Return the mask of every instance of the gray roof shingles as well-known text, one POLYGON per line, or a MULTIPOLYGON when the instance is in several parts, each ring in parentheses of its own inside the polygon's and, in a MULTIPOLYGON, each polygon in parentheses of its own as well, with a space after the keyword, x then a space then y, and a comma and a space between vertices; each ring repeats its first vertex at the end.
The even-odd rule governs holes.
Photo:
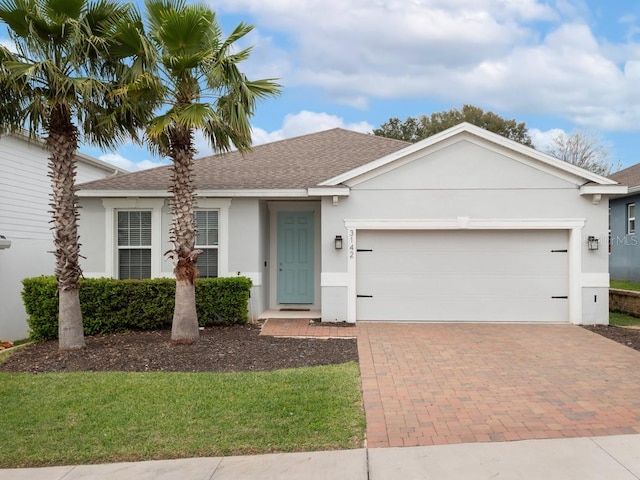
POLYGON ((640 163, 624 169, 609 176, 609 178, 613 179, 621 184, 629 187, 633 187, 640 186, 640 163))
MULTIPOLYGON (((291 189, 302 189, 315 186, 323 181, 409 146, 407 142, 337 128, 257 146, 243 157, 238 151, 201 158, 194 161, 194 180, 198 190, 291 189)), ((167 190, 170 183, 170 166, 166 166, 117 176, 81 184, 79 190, 167 190)))

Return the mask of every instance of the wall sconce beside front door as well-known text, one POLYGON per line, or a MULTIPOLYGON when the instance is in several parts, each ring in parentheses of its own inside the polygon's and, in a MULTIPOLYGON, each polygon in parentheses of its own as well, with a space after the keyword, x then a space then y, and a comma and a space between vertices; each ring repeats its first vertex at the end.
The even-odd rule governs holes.
POLYGON ((336 251, 337 250, 339 250, 343 248, 343 240, 341 235, 337 235, 336 234, 334 243, 336 251))
POLYGON ((587 240, 588 250, 592 251, 594 250, 598 250, 599 248, 599 239, 594 236, 589 236, 587 240))

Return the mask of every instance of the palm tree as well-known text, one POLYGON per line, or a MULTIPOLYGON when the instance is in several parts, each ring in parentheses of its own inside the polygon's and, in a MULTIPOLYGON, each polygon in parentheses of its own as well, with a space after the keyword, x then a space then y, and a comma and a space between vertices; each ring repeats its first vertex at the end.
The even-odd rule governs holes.
POLYGON ((49 157, 48 167, 52 186, 51 207, 56 264, 55 269, 59 294, 59 349, 66 350, 85 347, 82 317, 79 300, 80 254, 77 227, 78 211, 75 185, 76 165, 75 158, 81 133, 85 142, 102 147, 112 147, 122 140, 133 136, 154 109, 144 97, 134 98, 124 86, 142 78, 152 51, 146 45, 139 14, 129 5, 123 5, 114 0, 0 0, 0 19, 7 25, 17 53, 0 46, 0 134, 25 129, 33 139, 44 135, 49 157))
POLYGON ((235 50, 234 44, 254 28, 241 22, 225 40, 213 10, 204 4, 188 4, 182 0, 146 0, 149 34, 160 55, 159 76, 164 83, 162 94, 163 112, 151 121, 146 131, 147 138, 155 151, 172 159, 172 183, 170 188, 172 220, 170 235, 173 248, 168 254, 173 261, 176 280, 175 308, 172 326, 172 341, 178 343, 193 343, 199 335, 195 301, 195 280, 198 274, 196 263, 199 251, 194 249, 196 230, 194 219, 195 189, 192 176, 194 151, 194 135, 197 129, 202 132, 214 150, 220 152, 228 151, 234 146, 243 152, 251 148, 251 130, 249 119, 254 113, 257 101, 279 93, 279 85, 270 79, 251 81, 238 69, 238 64, 249 57, 251 49, 235 50))

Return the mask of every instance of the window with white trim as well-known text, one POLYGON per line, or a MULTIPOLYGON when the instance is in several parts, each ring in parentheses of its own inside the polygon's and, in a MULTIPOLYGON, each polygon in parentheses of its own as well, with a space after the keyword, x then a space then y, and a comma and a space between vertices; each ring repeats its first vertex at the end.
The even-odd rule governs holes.
POLYGON ((197 228, 197 232, 195 244, 195 248, 203 251, 197 258, 197 267, 202 278, 207 278, 218 277, 219 271, 218 261, 219 245, 219 210, 196 210, 194 213, 195 221, 197 228))
POLYGON ((629 203, 631 204, 627 204, 627 234, 634 234, 635 232, 635 203, 629 203))
POLYGON ((152 212, 139 210, 124 211, 120 209, 117 213, 117 249, 118 257, 117 262, 119 279, 140 279, 151 278, 152 228, 152 212))

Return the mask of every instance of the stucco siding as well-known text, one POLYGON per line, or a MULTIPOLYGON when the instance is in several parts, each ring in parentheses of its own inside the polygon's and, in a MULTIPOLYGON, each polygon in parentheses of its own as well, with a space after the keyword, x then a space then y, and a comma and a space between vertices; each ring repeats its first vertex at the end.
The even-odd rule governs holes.
POLYGON ((81 258, 81 266, 85 275, 91 277, 97 277, 104 276, 106 271, 105 260, 105 237, 112 234, 105 231, 105 211, 101 199, 93 198, 81 199, 80 217, 78 227, 78 232, 80 237, 81 249, 81 253, 85 258, 81 258))
POLYGON ((540 170, 539 164, 521 155, 507 156, 504 149, 490 150, 465 139, 449 145, 442 146, 435 151, 412 155, 399 162, 403 164, 356 185, 354 189, 364 189, 383 190, 400 188, 404 190, 459 190, 526 189, 537 188, 552 189, 575 188, 575 183, 568 180, 552 176, 540 170))
POLYGON ((251 273, 260 272, 259 246, 260 232, 260 220, 259 201, 256 199, 241 199, 237 198, 232 201, 229 213, 229 238, 231 239, 229 247, 229 273, 234 275, 238 273, 246 272, 251 273))
MULTIPOLYGON (((324 299, 343 297, 351 280, 347 277, 349 253, 346 242, 344 250, 336 251, 331 240, 337 235, 348 236, 345 220, 454 220, 459 219, 522 221, 553 219, 571 219, 585 223, 580 232, 580 272, 573 281, 582 297, 578 303, 586 316, 580 321, 591 323, 606 323, 608 272, 608 256, 606 247, 608 199, 604 197, 595 205, 590 195, 580 196, 579 187, 584 181, 565 173, 560 174, 547 167, 534 169, 531 159, 506 157, 504 152, 488 149, 470 142, 462 141, 378 174, 374 171, 348 182, 353 184, 349 196, 340 198, 336 206, 330 197, 322 200, 323 267, 323 320, 345 319, 338 316, 344 313, 343 306, 329 305, 324 299), (593 235, 600 239, 600 250, 588 251, 586 244, 587 237, 593 235)), ((568 248, 577 248, 575 244, 568 248)))
POLYGON ((170 259, 166 257, 165 253, 169 251, 172 247, 170 240, 170 231, 172 220, 168 200, 165 200, 161 210, 161 249, 159 253, 162 256, 161 261, 161 276, 173 278, 173 263, 170 259))
POLYGON ((270 269, 272 268, 269 257, 270 247, 270 240, 269 236, 270 228, 268 207, 266 200, 259 200, 259 226, 258 249, 259 273, 258 282, 254 281, 254 286, 251 293, 252 297, 250 303, 250 313, 252 320, 256 320, 262 312, 268 309, 269 284, 268 282, 270 269))
POLYGON ((611 279, 623 280, 640 281, 640 241, 637 233, 631 234, 627 234, 627 205, 631 203, 636 203, 636 212, 640 206, 640 194, 615 199, 611 199, 610 203, 611 253, 609 257, 611 279))

